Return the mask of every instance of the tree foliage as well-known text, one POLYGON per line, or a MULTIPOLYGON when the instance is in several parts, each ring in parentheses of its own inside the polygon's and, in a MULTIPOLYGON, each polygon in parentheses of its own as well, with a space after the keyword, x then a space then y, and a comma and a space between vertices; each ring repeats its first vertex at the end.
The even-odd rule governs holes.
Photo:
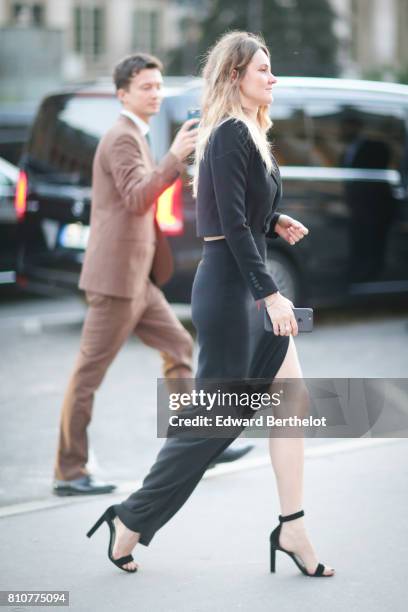
MULTIPOLYGON (((277 75, 338 76, 338 66, 336 60, 338 42, 333 29, 335 15, 328 0, 210 0, 207 15, 198 23, 200 38, 194 42, 189 42, 187 36, 182 47, 174 50, 167 62, 168 72, 174 74, 197 74, 202 60, 208 50, 223 33, 232 30, 245 30, 263 34, 271 54, 272 71, 277 75)), ((185 26, 186 32, 191 24, 187 22, 185 26)))

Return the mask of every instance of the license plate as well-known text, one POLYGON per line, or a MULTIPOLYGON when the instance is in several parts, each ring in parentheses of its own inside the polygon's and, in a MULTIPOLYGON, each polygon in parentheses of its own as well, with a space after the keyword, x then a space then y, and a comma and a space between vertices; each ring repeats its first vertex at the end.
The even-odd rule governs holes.
POLYGON ((64 248, 79 249, 85 250, 88 242, 90 228, 79 223, 75 223, 73 224, 69 224, 64 227, 61 232, 59 240, 60 245, 64 247, 64 248))

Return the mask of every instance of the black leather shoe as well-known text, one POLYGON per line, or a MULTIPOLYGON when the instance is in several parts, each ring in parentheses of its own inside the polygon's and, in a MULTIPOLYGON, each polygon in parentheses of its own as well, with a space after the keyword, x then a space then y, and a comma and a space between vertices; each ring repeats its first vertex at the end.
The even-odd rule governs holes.
POLYGON ((209 464, 208 469, 213 467, 219 463, 225 463, 232 462, 239 459, 251 451, 255 446, 251 444, 242 447, 236 448, 227 447, 220 455, 219 454, 213 462, 209 464))
POLYGON ((100 481, 96 481, 91 475, 87 475, 78 479, 66 481, 62 480, 54 480, 53 487, 53 493, 58 496, 89 495, 105 494, 113 492, 117 487, 113 484, 108 484, 100 481))

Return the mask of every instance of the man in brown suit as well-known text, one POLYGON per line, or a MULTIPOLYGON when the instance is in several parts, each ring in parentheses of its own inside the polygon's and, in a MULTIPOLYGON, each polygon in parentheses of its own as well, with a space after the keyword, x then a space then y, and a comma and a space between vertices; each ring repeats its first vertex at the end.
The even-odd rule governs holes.
MULTIPOLYGON (((98 482, 87 471, 88 451, 87 427, 91 419, 94 395, 111 363, 130 334, 134 333, 146 344, 159 350, 163 360, 163 374, 168 379, 192 378, 192 338, 178 320, 158 286, 168 281, 173 269, 170 249, 155 220, 155 202, 164 190, 169 187, 185 168, 184 160, 193 152, 197 136, 196 119, 186 121, 176 136, 168 152, 157 165, 153 160, 148 143, 149 118, 159 112, 162 95, 162 66, 158 58, 145 54, 136 54, 122 60, 114 70, 114 81, 123 109, 116 123, 100 141, 94 157, 90 236, 80 279, 80 288, 85 290, 88 308, 82 332, 79 355, 63 401, 58 449, 55 462, 53 491, 58 496, 107 493, 116 489, 115 485, 98 482)), ((233 461, 248 452, 252 446, 226 450, 216 461, 233 461)))
POLYGON ((83 328, 79 355, 63 403, 55 468, 54 493, 58 495, 91 494, 112 492, 116 486, 95 481, 87 471, 88 451, 87 428, 91 418, 94 395, 112 361, 130 334, 134 333, 146 344, 159 350, 162 356, 164 377, 172 378, 191 377, 193 341, 191 337, 178 320, 158 286, 169 280, 172 272, 172 259, 168 244, 155 221, 155 202, 162 192, 169 187, 184 169, 183 160, 193 151, 197 134, 196 120, 187 121, 178 132, 168 152, 158 164, 154 162, 146 139, 150 117, 159 111, 162 97, 162 65, 158 59, 144 54, 138 54, 124 59, 115 69, 114 80, 123 109, 116 123, 99 142, 94 159, 90 235, 79 285, 86 293, 88 309, 83 328))

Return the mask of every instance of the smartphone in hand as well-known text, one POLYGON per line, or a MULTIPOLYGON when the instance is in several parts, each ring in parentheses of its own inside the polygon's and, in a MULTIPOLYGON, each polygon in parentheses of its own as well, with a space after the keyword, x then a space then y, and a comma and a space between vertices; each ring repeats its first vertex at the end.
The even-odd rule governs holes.
MULTIPOLYGON (((201 109, 199 108, 192 108, 188 110, 187 117, 188 120, 193 119, 200 119, 201 117, 201 109)), ((196 124, 189 129, 191 129, 195 128, 199 124, 196 124)))
MULTIPOLYGON (((293 308, 294 315, 296 319, 298 327, 298 332, 311 332, 313 329, 313 309, 309 308, 293 308)), ((266 308, 264 310, 264 324, 265 330, 269 332, 273 332, 273 326, 269 315, 266 308)))

